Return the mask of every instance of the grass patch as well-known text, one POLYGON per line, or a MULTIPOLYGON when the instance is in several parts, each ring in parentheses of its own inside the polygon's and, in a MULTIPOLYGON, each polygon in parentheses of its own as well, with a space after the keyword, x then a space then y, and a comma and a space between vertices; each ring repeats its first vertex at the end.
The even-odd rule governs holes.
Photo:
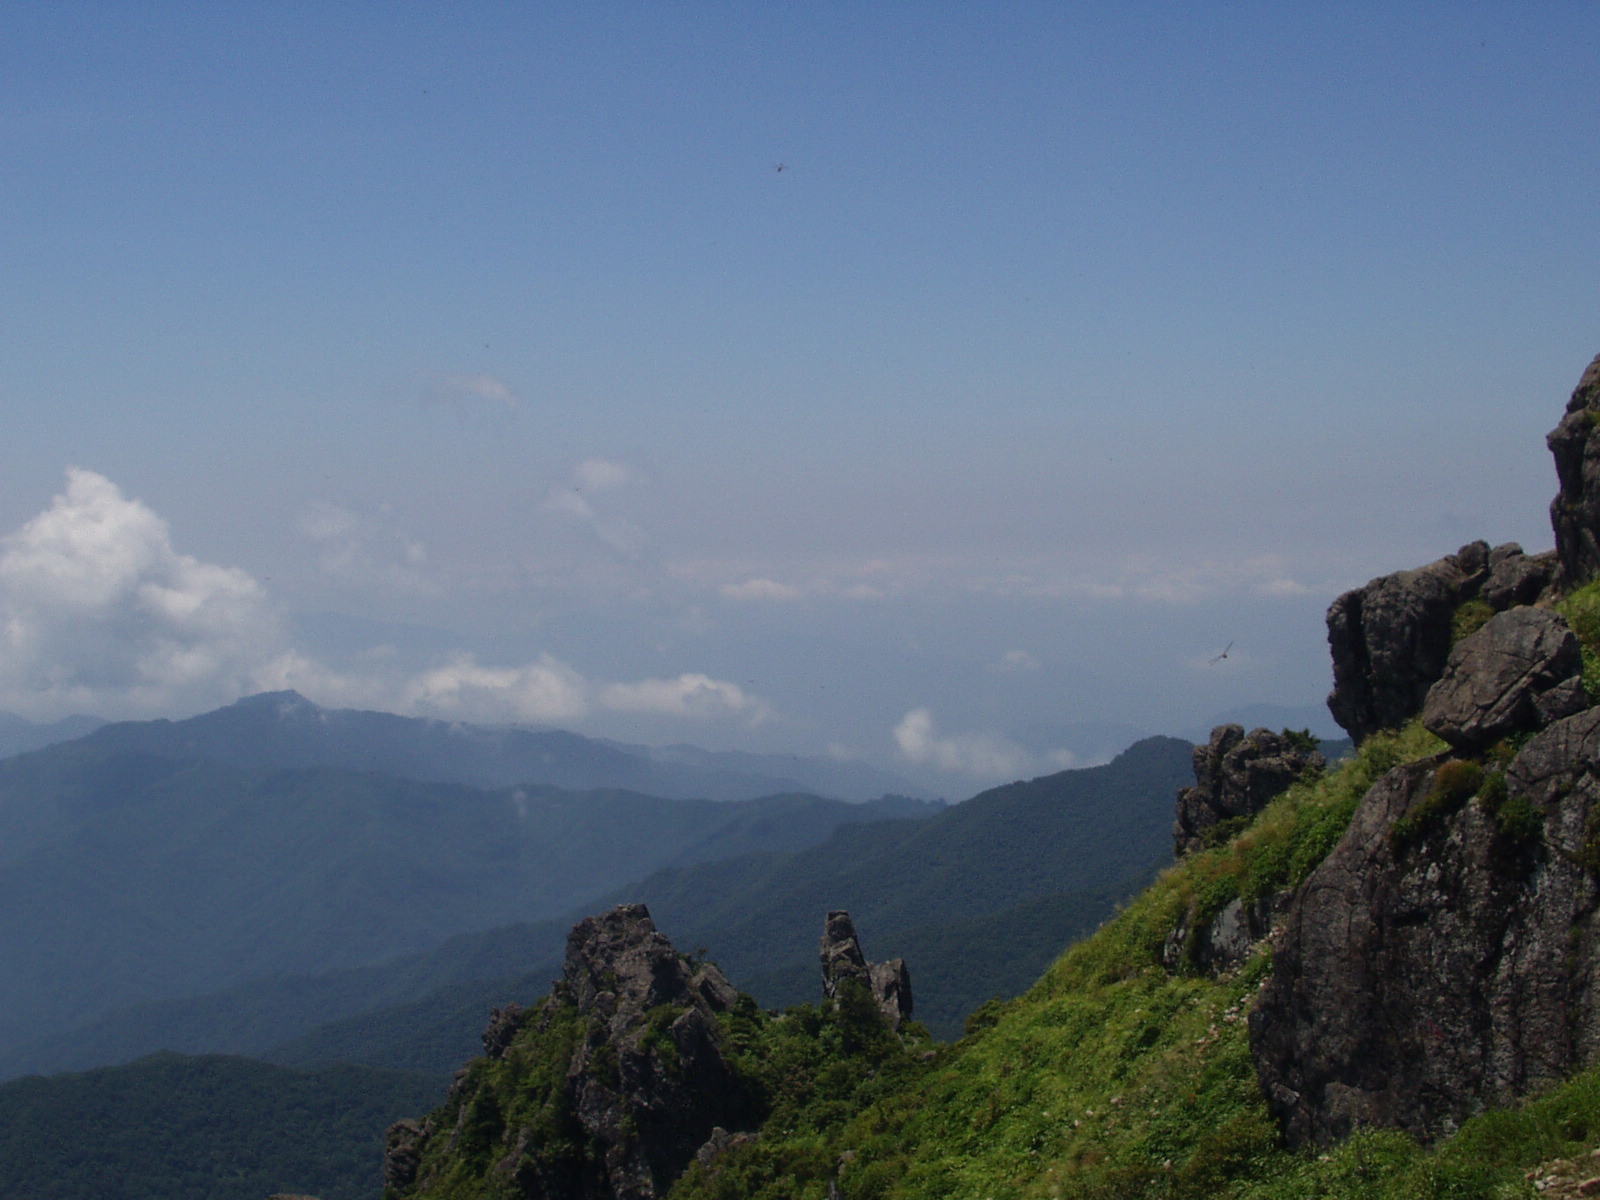
POLYGON ((1392 824, 1388 837, 1391 849, 1397 855, 1412 847, 1447 817, 1460 809, 1462 805, 1478 791, 1485 778, 1483 767, 1474 761, 1455 759, 1441 764, 1435 772, 1433 782, 1426 796, 1392 824))
POLYGON ((1556 604, 1556 610, 1564 616, 1579 640, 1582 652, 1584 685, 1592 703, 1600 701, 1600 580, 1595 580, 1569 593, 1556 604))
POLYGON ((1452 645, 1475 633, 1495 615, 1495 611, 1487 602, 1479 597, 1465 601, 1457 606, 1452 615, 1452 645))

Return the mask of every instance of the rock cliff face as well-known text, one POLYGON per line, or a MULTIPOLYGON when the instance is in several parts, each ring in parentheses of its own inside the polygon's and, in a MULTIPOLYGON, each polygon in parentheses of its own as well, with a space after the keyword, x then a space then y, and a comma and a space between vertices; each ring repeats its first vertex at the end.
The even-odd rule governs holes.
POLYGON ((389 1196, 428 1195, 441 1180, 429 1175, 431 1149, 440 1144, 465 1156, 473 1143, 491 1145, 489 1174, 496 1195, 589 1200, 653 1200, 664 1193, 717 1128, 753 1128, 759 1107, 725 1053, 715 1015, 733 1006, 738 994, 714 966, 687 961, 655 928, 644 905, 629 905, 580 922, 569 935, 564 977, 555 994, 536 1010, 497 1009, 484 1036, 487 1065, 519 1054, 521 1031, 542 1032, 564 1023, 577 1035, 559 1043, 565 1060, 544 1072, 555 1081, 543 1104, 533 1106, 522 1126, 507 1118, 519 1099, 496 1091, 490 1065, 467 1071, 458 1081, 445 1111, 457 1114, 454 1129, 428 1122, 402 1122, 390 1130, 386 1174, 389 1196))
POLYGON ((1194 750, 1195 785, 1179 791, 1174 829, 1175 852, 1179 857, 1207 845, 1207 832, 1227 821, 1253 817, 1308 769, 1322 769, 1327 763, 1314 746, 1262 728, 1254 729, 1247 735, 1240 725, 1228 724, 1214 728, 1209 743, 1194 750))
POLYGON ((1600 356, 1596 357, 1586 370, 1569 401, 1563 418, 1546 439, 1555 461, 1560 489, 1551 506, 1551 517, 1563 581, 1569 585, 1581 583, 1600 573, 1600 430, 1595 419, 1600 410, 1600 356))
POLYGON ((1429 689, 1421 714, 1424 726, 1459 750, 1481 751, 1507 735, 1536 729, 1587 708, 1579 641, 1563 617, 1549 610, 1521 606, 1498 614, 1451 649, 1442 677, 1429 689))
MULTIPOLYGON (((656 929, 644 905, 625 905, 578 923, 569 935, 563 978, 540 1006, 496 1008, 483 1035, 485 1054, 459 1073, 446 1104, 422 1121, 400 1121, 389 1130, 385 1170, 386 1200, 479 1196, 549 1200, 653 1200, 666 1194, 693 1161, 714 1177, 724 1156, 754 1141, 771 1104, 769 1076, 742 1074, 727 1041, 737 1041, 748 1056, 752 1027, 791 1020, 791 1016, 762 1016, 751 997, 739 995, 714 966, 685 958, 656 929)), ((902 960, 867 963, 848 912, 829 912, 822 947, 824 989, 837 1013, 846 1008, 876 1034, 901 1047, 893 1031, 911 1012, 910 976, 902 960)))
POLYGON ((1600 1046, 1600 931, 1594 919, 1600 861, 1600 709, 1561 720, 1529 742, 1503 775, 1443 756, 1391 770, 1363 798, 1348 833, 1296 894, 1269 981, 1251 1017, 1252 1045, 1263 1090, 1292 1142, 1327 1144, 1365 1123, 1402 1128, 1424 1138, 1437 1136, 1485 1105, 1502 1104, 1593 1059, 1600 1046))
POLYGON ((1578 640, 1561 615, 1543 606, 1600 569, 1600 440, 1594 436, 1593 404, 1600 403, 1599 358, 1589 368, 1551 442, 1562 488, 1552 508, 1561 578, 1554 580, 1554 558, 1476 543, 1417 571, 1389 575, 1338 599, 1328 614, 1336 684, 1329 708, 1358 739, 1416 715, 1452 749, 1385 773, 1365 795, 1341 841, 1295 893, 1276 941, 1273 969, 1250 1019, 1252 1049, 1262 1090, 1292 1144, 1329 1144, 1365 1124, 1403 1128, 1424 1139, 1438 1136, 1483 1107, 1505 1103, 1600 1059, 1600 711, 1589 707, 1578 640), (1462 604, 1482 601, 1471 622, 1460 621, 1462 604))

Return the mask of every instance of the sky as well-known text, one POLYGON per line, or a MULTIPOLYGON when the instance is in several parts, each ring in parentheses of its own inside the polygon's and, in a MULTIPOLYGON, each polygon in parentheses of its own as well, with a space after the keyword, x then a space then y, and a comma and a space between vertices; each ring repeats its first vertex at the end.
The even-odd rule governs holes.
POLYGON ((1600 10, 1589 4, 423 4, 8 4, 0 32, 0 708, 26 716, 182 717, 257 691, 292 686, 322 704, 564 728, 636 742, 834 755, 895 769, 949 793, 1099 759, 1137 733, 1193 732, 1243 705, 1319 706, 1330 683, 1322 613, 1338 592, 1482 539, 1547 549, 1554 475, 1543 439, 1599 343, 1600 10))

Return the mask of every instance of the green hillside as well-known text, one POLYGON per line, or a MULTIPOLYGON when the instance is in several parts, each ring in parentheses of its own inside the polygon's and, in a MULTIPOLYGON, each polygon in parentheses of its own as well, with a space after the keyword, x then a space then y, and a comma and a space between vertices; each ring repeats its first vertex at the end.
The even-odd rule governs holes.
POLYGON ((372 1200, 380 1192, 383 1131, 394 1119, 438 1101, 445 1080, 347 1065, 303 1072, 234 1058, 160 1054, 130 1065, 50 1078, 31 1077, 0 1085, 0 1192, 9 1200, 261 1200, 275 1192, 314 1194, 324 1200, 372 1200))
POLYGON ((1191 903, 1214 912, 1234 896, 1252 897, 1301 880, 1337 840, 1367 785, 1389 766, 1435 752, 1440 743, 1414 727, 1368 740, 1354 760, 1319 781, 1297 785, 1231 845, 1195 856, 1173 868, 1100 932, 1068 952, 1022 997, 977 1013, 969 1036, 923 1063, 910 1047, 897 1071, 910 1078, 887 1095, 870 1095, 849 1114, 806 1102, 802 1117, 779 1106, 756 1144, 730 1151, 713 1174, 694 1166, 672 1193, 677 1200, 825 1197, 831 1179, 852 1200, 880 1197, 1071 1197, 1270 1200, 1533 1196, 1527 1172, 1536 1165, 1587 1153, 1600 1135, 1600 1072, 1588 1072, 1526 1106, 1478 1117, 1433 1151, 1399 1133, 1368 1131, 1325 1154, 1285 1151, 1259 1094, 1243 1017, 1271 962, 1265 949, 1231 975, 1171 974, 1161 966, 1162 944, 1191 903))
MULTIPOLYGON (((565 931, 576 918, 614 902, 646 901, 681 946, 707 946, 737 984, 771 1007, 811 998, 817 979, 816 938, 824 912, 842 904, 861 914, 875 953, 905 957, 911 966, 919 1017, 940 1037, 957 1037, 968 1012, 994 996, 1012 996, 1028 987, 1064 947, 1091 932, 1171 858, 1171 801, 1176 788, 1192 781, 1191 746, 1173 738, 1142 742, 1106 766, 1065 772, 989 790, 926 821, 887 821, 842 826, 823 843, 795 853, 754 855, 662 871, 550 926, 472 936, 461 944, 502 944, 502 950, 478 960, 505 965, 476 975, 458 967, 436 993, 372 1002, 318 1028, 284 1037, 284 1045, 239 1047, 276 1061, 299 1064, 344 1060, 411 1069, 448 1071, 476 1050, 476 1037, 489 1007, 507 1002, 532 1003, 558 974, 565 931)), ((228 1006, 207 1002, 203 1019, 223 1016, 228 1006)), ((258 1011, 260 999, 241 999, 244 1013, 258 1011)))
POLYGON ((889 822, 842 828, 824 843, 794 854, 757 856, 659 872, 610 896, 609 903, 645 902, 660 925, 685 947, 705 946, 737 985, 753 990, 764 1005, 784 1005, 812 997, 816 976, 816 937, 828 909, 847 908, 866 932, 874 954, 907 958, 919 1012, 942 1034, 954 1034, 973 1002, 1024 987, 1064 947, 1091 930, 1171 859, 1173 795, 1193 779, 1191 745, 1173 738, 1152 738, 1138 743, 1105 766, 1068 771, 991 789, 922 823, 889 822), (1001 914, 1037 901, 1008 919, 1001 914))
MULTIPOLYGON (((78 742, 0 761, 0 1053, 29 1052, 22 1069, 61 1069, 49 1048, 76 1043, 60 1034, 134 1004, 195 997, 262 980, 363 966, 430 950, 455 934, 558 916, 658 867, 814 845, 843 823, 933 810, 917 802, 891 799, 861 805, 794 794, 737 802, 669 800, 617 791, 569 792, 542 786, 491 791, 332 769, 244 769, 204 760, 176 761, 133 752, 98 751, 78 742)), ((261 1041, 271 1045, 352 1010, 348 1007, 311 1015, 261 1041)), ((146 1043, 111 1052, 113 1061, 153 1048, 146 1043)), ((243 1046, 190 1041, 187 1049, 239 1049, 243 1046)), ((506 974, 499 966, 479 978, 506 974)))
MULTIPOLYGON (((776 1016, 743 1002, 719 1018, 736 1068, 761 1098, 766 1116, 757 1138, 737 1140, 707 1165, 694 1162, 669 1193, 677 1200, 953 1200, 958 1197, 1124 1200, 1300 1200, 1427 1200, 1534 1197, 1539 1178, 1547 1195, 1576 1196, 1600 1130, 1600 1071, 1588 1071, 1524 1104, 1472 1118, 1453 1136, 1428 1149, 1400 1133, 1370 1129, 1325 1152, 1285 1150, 1258 1087, 1245 1018, 1272 961, 1263 945, 1235 969, 1215 975, 1162 963, 1170 935, 1185 913, 1214 914, 1236 897, 1249 901, 1301 883, 1341 837, 1362 794, 1388 768, 1436 753, 1442 744, 1415 725, 1369 738, 1354 757, 1326 775, 1296 784, 1229 844, 1184 858, 1093 936, 1063 954, 1024 995, 979 1009, 960 1042, 938 1047, 913 1027, 893 1038, 872 1004, 805 1005, 776 1016)), ((540 1021, 501 1061, 476 1063, 471 1086, 435 1115, 437 1129, 487 1118, 490 1091, 501 1105, 481 1136, 517 1128, 524 1102, 554 1103, 553 1078, 535 1086, 517 1073, 563 1059, 544 1044, 566 1026, 540 1021)), ((507 1195, 492 1168, 495 1156, 468 1161, 439 1141, 428 1146, 419 1177, 434 1181, 407 1196, 451 1200, 507 1195)), ((568 1153, 554 1143, 539 1154, 568 1153)))

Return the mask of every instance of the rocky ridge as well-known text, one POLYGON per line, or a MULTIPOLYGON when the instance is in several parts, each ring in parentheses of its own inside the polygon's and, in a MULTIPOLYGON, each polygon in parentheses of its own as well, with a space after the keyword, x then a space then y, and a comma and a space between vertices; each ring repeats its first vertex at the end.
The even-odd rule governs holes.
POLYGON ((716 1018, 734 1004, 738 995, 714 965, 689 961, 658 931, 643 905, 625 905, 579 923, 570 933, 563 978, 543 1005, 525 1011, 514 1006, 495 1011, 483 1038, 486 1054, 459 1075, 447 1107, 420 1122, 400 1122, 389 1132, 385 1182, 390 1196, 427 1195, 442 1181, 438 1164, 452 1161, 449 1153, 483 1143, 485 1173, 510 1195, 652 1200, 663 1193, 718 1127, 751 1128, 758 1117, 757 1101, 728 1059, 716 1018), (510 1119, 517 1096, 494 1086, 494 1064, 507 1064, 504 1081, 517 1091, 523 1050, 543 1056, 547 1090, 524 1122, 510 1119), (523 1039, 524 1031, 557 1037, 523 1039))
MULTIPOLYGON (((644 905, 631 903, 579 922, 569 935, 564 974, 542 1005, 526 1009, 513 1005, 495 1009, 483 1034, 484 1055, 459 1072, 445 1105, 420 1121, 400 1121, 388 1131, 384 1194, 390 1200, 466 1193, 562 1200, 658 1200, 693 1162, 713 1174, 722 1156, 754 1142, 767 1104, 761 1084, 740 1070, 722 1018, 741 1007, 746 1017, 757 1012, 750 997, 741 997, 716 967, 679 954, 657 929, 644 905)), ((832 1006, 864 1005, 868 1022, 890 1039, 912 1012, 909 972, 901 959, 869 964, 847 911, 829 912, 821 944, 823 989, 832 1006)))
POLYGON ((897 958, 880 963, 870 963, 866 960, 849 913, 841 909, 827 913, 824 932, 819 942, 824 996, 834 1001, 850 980, 866 986, 893 1029, 897 1030, 912 1016, 913 1000, 909 971, 903 959, 897 958))

